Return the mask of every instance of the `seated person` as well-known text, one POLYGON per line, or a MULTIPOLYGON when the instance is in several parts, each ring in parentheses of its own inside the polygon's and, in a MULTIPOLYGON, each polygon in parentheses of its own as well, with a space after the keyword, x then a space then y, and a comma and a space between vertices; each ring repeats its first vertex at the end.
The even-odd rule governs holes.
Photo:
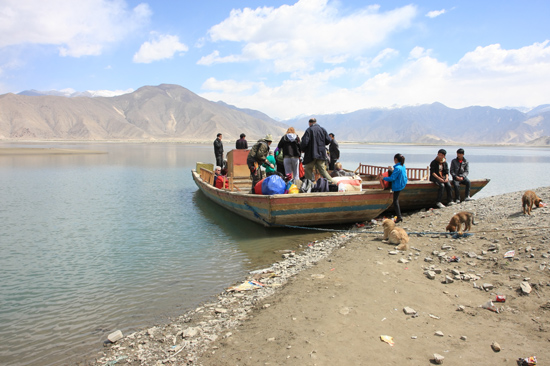
POLYGON ((228 181, 226 176, 227 172, 226 168, 225 170, 225 174, 223 174, 223 172, 220 166, 216 166, 214 169, 214 177, 213 186, 219 188, 226 188, 228 187, 228 181), (218 181, 218 177, 219 179, 220 177, 219 182, 218 181), (225 183, 225 187, 224 186, 224 181, 225 183))
POLYGON ((262 164, 266 171, 266 176, 269 176, 275 174, 276 170, 274 167, 276 167, 276 160, 273 151, 269 151, 269 156, 268 154, 267 159, 268 163, 266 163, 262 164))
POLYGON ((468 177, 469 171, 469 163, 464 156, 464 149, 460 148, 457 151, 457 157, 451 161, 450 173, 453 179, 452 183, 454 188, 455 196, 455 203, 460 203, 460 195, 459 188, 460 184, 465 185, 465 196, 464 201, 471 201, 470 194, 471 184, 468 177))
POLYGON ((340 162, 336 162, 334 165, 334 170, 330 173, 331 177, 348 176, 353 176, 356 175, 352 172, 350 172, 343 170, 342 165, 340 162))

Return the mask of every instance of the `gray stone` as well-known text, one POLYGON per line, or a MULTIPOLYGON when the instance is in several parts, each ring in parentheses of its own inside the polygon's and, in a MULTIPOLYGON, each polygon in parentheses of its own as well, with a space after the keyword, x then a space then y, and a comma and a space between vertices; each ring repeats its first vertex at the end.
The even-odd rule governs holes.
POLYGON ((485 291, 489 291, 493 289, 495 287, 492 284, 488 283, 484 283, 482 286, 485 291))
POLYGON ((109 334, 107 337, 108 340, 112 343, 114 343, 119 340, 123 338, 123 335, 121 331, 119 330, 118 330, 114 332, 109 334))
POLYGON ((443 364, 444 358, 445 357, 439 354, 435 353, 434 355, 433 353, 433 360, 435 364, 443 364))
POLYGON ((412 308, 408 307, 404 307, 403 310, 403 312, 407 315, 412 315, 418 313, 412 308))
POLYGON ((447 275, 445 277, 445 283, 448 284, 453 283, 454 281, 454 279, 447 275))
POLYGON ((520 283, 520 288, 523 294, 530 294, 532 290, 532 289, 529 283, 525 281, 524 281, 520 283))
POLYGON ((434 271, 428 271, 427 270, 426 275, 428 278, 433 280, 434 278, 435 280, 436 274, 434 271))
POLYGON ((433 334, 440 337, 443 337, 444 335, 445 334, 441 331, 437 331, 433 334))

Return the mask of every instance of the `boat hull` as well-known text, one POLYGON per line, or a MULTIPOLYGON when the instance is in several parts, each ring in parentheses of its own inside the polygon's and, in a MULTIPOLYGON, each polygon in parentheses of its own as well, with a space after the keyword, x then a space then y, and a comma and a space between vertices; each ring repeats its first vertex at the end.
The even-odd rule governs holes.
MULTIPOLYGON (((399 196, 399 201, 400 207, 403 212, 407 211, 423 209, 436 208, 438 187, 435 183, 425 180, 421 181, 409 181, 404 190, 402 190, 399 196)), ((470 197, 472 197, 489 183, 491 179, 476 179, 471 181, 470 197)), ((363 183, 363 188, 368 189, 379 188, 380 186, 379 181, 368 181, 363 183)), ((464 186, 460 186, 460 193, 461 201, 465 199, 465 190, 464 186)), ((448 202, 446 199, 446 193, 444 191, 442 203, 446 205, 448 202)), ((389 209, 393 209, 393 204, 389 209)))
POLYGON ((258 195, 215 188, 204 180, 193 169, 192 176, 199 189, 211 200, 221 206, 245 218, 267 227, 288 226, 309 226, 361 222, 373 219, 386 210, 392 203, 392 192, 379 189, 371 189, 360 192, 336 192, 297 194, 263 195, 258 195))

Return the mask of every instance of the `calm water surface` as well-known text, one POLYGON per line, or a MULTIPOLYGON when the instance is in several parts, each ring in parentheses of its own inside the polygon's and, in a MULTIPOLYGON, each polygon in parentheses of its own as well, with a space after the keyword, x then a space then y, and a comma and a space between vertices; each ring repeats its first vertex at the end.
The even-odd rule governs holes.
MULTIPOLYGON (((244 276, 249 270, 262 267, 278 259, 274 250, 292 248, 329 235, 318 232, 280 229, 270 230, 242 220, 207 200, 194 185, 190 172, 197 161, 211 162, 213 158, 212 145, 156 144, 4 144, 0 147, 58 147, 107 151, 106 155, 0 156, 0 365, 50 365, 74 363, 96 354, 109 333, 120 328, 124 334, 168 320, 203 302, 244 276)), ((550 149, 532 148, 466 147, 466 156, 470 161, 472 178, 491 178, 491 183, 475 197, 483 197, 547 185, 550 177, 550 149)), ((380 165, 393 165, 393 155, 398 151, 406 156, 407 167, 426 167, 436 154, 438 146, 341 145, 343 167, 355 168, 358 162, 380 165)), ((458 147, 447 147, 449 161, 458 147)))

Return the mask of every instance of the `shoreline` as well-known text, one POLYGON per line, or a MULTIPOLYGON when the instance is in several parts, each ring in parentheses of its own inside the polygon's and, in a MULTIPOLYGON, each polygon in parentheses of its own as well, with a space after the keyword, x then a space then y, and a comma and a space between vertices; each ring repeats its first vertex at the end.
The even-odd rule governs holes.
POLYGON ((0 156, 28 155, 64 155, 87 154, 106 154, 109 152, 103 151, 88 150, 78 149, 52 148, 6 148, 0 147, 0 156))
MULTIPOLYGON (((394 246, 381 242, 381 234, 362 233, 365 228, 355 228, 309 245, 304 251, 283 253, 285 258, 262 271, 253 271, 249 278, 265 285, 249 291, 235 292, 225 291, 217 296, 217 301, 205 304, 187 312, 170 323, 135 332, 106 347, 97 357, 95 364, 153 365, 160 361, 164 364, 227 365, 287 364, 291 365, 318 364, 361 364, 360 360, 392 364, 413 363, 428 364, 434 353, 445 355, 445 364, 515 364, 516 358, 536 355, 541 361, 550 359, 548 348, 550 324, 548 313, 550 309, 550 233, 548 227, 550 208, 537 208, 530 217, 521 213, 521 191, 487 197, 442 209, 405 214, 401 226, 408 232, 443 232, 451 216, 459 210, 475 210, 478 224, 472 228, 473 236, 455 239, 446 234, 410 234, 410 251, 395 253, 394 246), (497 294, 507 295, 507 303, 497 304, 498 314, 479 307, 497 294), (395 348, 379 340, 382 334, 394 336, 395 348), (521 282, 527 282, 533 291, 528 295, 521 292, 521 282), (425 271, 430 268, 439 272, 434 279, 427 278, 425 271), (509 250, 515 250, 516 256, 511 260, 502 257, 509 250), (413 307, 416 313, 412 316, 403 313, 403 307, 413 307), (496 353, 490 348, 495 340, 503 350, 496 353), (463 259, 457 263, 447 262, 453 254, 463 259), (440 330, 444 336, 433 335, 440 330)), ((550 186, 534 189, 544 202, 550 199, 550 186)), ((381 226, 374 226, 370 231, 381 232, 381 226)))

